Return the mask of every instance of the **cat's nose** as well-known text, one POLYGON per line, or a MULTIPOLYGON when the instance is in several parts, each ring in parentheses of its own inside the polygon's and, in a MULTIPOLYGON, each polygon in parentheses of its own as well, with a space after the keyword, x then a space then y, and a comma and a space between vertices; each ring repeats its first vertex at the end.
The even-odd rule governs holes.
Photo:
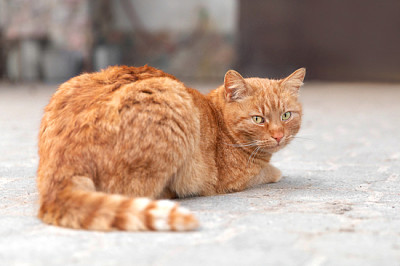
POLYGON ((275 139, 277 142, 278 144, 283 137, 283 132, 276 132, 272 134, 271 137, 275 139))

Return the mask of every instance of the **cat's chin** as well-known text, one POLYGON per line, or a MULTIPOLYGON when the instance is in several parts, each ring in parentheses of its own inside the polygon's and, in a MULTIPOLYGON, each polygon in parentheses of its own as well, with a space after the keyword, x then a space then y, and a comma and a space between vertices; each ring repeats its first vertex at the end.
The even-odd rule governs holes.
POLYGON ((279 144, 275 144, 277 145, 266 150, 267 152, 272 154, 273 153, 277 152, 286 146, 286 143, 283 143, 279 144))
POLYGON ((273 154, 271 153, 275 153, 281 149, 282 148, 278 146, 274 148, 270 148, 268 151, 268 153, 273 154))

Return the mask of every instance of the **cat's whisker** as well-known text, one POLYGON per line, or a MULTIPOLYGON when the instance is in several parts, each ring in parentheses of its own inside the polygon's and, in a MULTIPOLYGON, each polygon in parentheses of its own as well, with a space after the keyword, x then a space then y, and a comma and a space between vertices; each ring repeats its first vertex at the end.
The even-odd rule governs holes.
POLYGON ((271 143, 271 141, 266 139, 267 140, 261 140, 258 142, 258 146, 260 146, 260 148, 272 148, 276 146, 276 144, 275 143, 271 143))
POLYGON ((256 157, 258 152, 261 148, 260 145, 256 150, 256 152, 253 157, 252 163, 254 163, 254 161, 256 157))
POLYGON ((256 140, 254 141, 242 143, 223 143, 223 144, 236 147, 240 147, 251 146, 257 145, 258 141, 259 140, 256 140))
POLYGON ((252 163, 253 163, 256 155, 261 148, 259 145, 251 154, 248 160, 247 165, 251 162, 252 163))
POLYGON ((261 146, 267 141, 265 140, 256 140, 254 141, 253 141, 245 143, 237 143, 235 144, 225 143, 223 144, 228 145, 234 147, 246 147, 261 146))
POLYGON ((256 150, 257 149, 256 147, 250 155, 248 160, 247 161, 246 167, 247 166, 251 163, 250 162, 251 158, 253 154, 256 150))
POLYGON ((234 147, 245 147, 258 146, 258 145, 257 143, 247 144, 228 144, 224 143, 224 144, 234 147))
POLYGON ((308 138, 295 136, 291 136, 287 138, 291 140, 292 139, 309 140, 310 140, 310 141, 314 139, 308 138))

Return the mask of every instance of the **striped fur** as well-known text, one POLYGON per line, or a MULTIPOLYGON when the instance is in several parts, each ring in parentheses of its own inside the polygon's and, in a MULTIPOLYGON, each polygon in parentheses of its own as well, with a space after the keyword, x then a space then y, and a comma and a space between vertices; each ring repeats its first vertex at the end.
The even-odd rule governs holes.
POLYGON ((244 79, 236 71, 229 71, 225 77, 225 83, 207 96, 189 88, 172 76, 154 68, 146 66, 137 68, 123 66, 109 68, 97 73, 80 75, 61 85, 46 107, 39 133, 39 162, 37 183, 40 197, 39 218, 49 224, 78 229, 109 231, 114 230, 139 231, 147 230, 166 231, 184 231, 196 229, 200 224, 191 212, 168 199, 191 196, 202 196, 239 191, 259 184, 279 181, 281 172, 269 163, 271 154, 288 144, 300 128, 301 116, 301 106, 297 100, 297 93, 306 73, 302 68, 284 80, 277 81, 257 78, 244 79), (267 123, 260 125, 252 124, 251 115, 255 112, 261 112, 267 123), (293 113, 293 119, 285 122, 276 120, 288 107, 293 113), (283 136, 281 142, 277 144, 273 137, 278 130, 283 136))
POLYGON ((45 222, 51 224, 78 229, 98 230, 102 231, 117 230, 138 231, 151 230, 164 231, 168 230, 177 231, 184 231, 196 229, 198 226, 198 221, 188 210, 174 202, 169 200, 153 200, 143 197, 130 198, 122 195, 97 192, 91 179, 80 176, 76 176, 58 193, 57 198, 52 200, 51 204, 42 204, 39 213, 39 217, 45 222))

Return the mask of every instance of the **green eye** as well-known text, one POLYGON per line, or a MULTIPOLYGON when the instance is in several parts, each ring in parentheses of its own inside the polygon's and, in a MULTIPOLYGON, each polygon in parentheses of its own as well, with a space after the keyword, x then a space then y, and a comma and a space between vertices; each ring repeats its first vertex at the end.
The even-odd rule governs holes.
POLYGON ((261 124, 264 123, 264 118, 260 116, 252 116, 252 120, 257 124, 261 124))
POLYGON ((288 120, 291 116, 291 112, 289 111, 288 112, 284 112, 286 113, 282 114, 281 118, 283 122, 284 121, 288 120))

